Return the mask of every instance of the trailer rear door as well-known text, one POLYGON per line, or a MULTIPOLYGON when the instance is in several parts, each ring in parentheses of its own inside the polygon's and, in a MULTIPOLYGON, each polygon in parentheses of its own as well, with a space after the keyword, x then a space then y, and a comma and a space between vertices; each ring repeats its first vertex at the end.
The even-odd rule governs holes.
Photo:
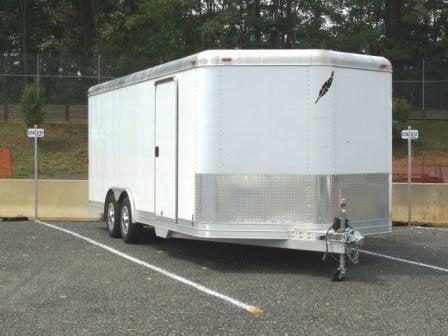
POLYGON ((163 219, 172 220, 177 221, 177 145, 177 121, 178 117, 177 104, 177 82, 173 80, 169 80, 156 83, 155 126, 155 189, 155 215, 163 219))

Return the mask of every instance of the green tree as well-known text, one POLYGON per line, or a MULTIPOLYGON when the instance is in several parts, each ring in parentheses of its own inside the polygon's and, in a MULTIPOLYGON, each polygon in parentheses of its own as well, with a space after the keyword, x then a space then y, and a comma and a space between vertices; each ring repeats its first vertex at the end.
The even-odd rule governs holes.
POLYGON ((20 109, 22 115, 22 119, 27 127, 31 127, 36 124, 43 124, 45 115, 44 109, 45 103, 45 93, 43 88, 37 80, 31 84, 26 86, 21 100, 20 109))
POLYGON ((393 141, 400 139, 400 134, 401 130, 405 128, 407 125, 409 114, 411 110, 411 106, 406 99, 402 98, 394 98, 393 101, 393 141))

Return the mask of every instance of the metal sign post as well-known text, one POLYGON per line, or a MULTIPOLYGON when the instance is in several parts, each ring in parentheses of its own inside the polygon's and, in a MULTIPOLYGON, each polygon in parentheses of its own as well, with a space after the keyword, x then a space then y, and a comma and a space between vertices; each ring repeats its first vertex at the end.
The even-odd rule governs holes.
POLYGON ((37 144, 38 142, 38 138, 43 137, 44 137, 44 129, 38 129, 36 124, 34 127, 27 130, 27 136, 31 138, 34 138, 34 176, 35 206, 35 210, 34 215, 35 213, 35 219, 38 219, 38 148, 37 144))
POLYGON ((407 130, 401 130, 401 138, 407 140, 408 146, 408 161, 407 166, 408 170, 407 179, 408 187, 407 185, 408 201, 408 226, 412 226, 411 216, 412 218, 412 145, 411 147, 412 140, 418 139, 419 135, 418 130, 412 130, 410 125, 407 130))

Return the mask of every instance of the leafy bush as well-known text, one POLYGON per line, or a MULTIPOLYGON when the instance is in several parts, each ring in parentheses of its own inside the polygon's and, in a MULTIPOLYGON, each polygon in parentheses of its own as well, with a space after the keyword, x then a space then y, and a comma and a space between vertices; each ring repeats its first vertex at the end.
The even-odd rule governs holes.
POLYGON ((36 81, 35 82, 27 86, 26 87, 23 94, 21 99, 20 110, 22 117, 22 119, 27 126, 31 127, 35 124, 39 124, 43 123, 45 115, 44 113, 45 99, 45 92, 42 86, 36 81))
POLYGON ((409 116, 411 110, 411 106, 407 100, 403 98, 394 98, 393 101, 393 105, 392 109, 393 113, 393 141, 400 139, 401 130, 407 128, 407 124, 409 116))

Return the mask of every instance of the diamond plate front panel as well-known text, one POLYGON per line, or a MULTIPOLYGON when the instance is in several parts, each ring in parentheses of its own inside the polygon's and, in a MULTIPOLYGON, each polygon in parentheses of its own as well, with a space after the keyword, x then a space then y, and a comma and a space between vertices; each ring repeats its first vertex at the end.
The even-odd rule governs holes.
POLYGON ((196 179, 196 220, 200 223, 241 224, 298 224, 302 223, 323 224, 331 223, 334 217, 339 216, 339 199, 341 194, 348 199, 347 217, 353 222, 387 219, 389 215, 389 179, 387 174, 368 174, 329 176, 311 175, 235 175, 197 174, 196 179))
POLYGON ((331 219, 340 215, 339 200, 341 195, 347 198, 347 217, 351 222, 356 222, 385 219, 389 217, 389 178, 387 174, 356 174, 352 175, 339 175, 331 177, 331 219))

